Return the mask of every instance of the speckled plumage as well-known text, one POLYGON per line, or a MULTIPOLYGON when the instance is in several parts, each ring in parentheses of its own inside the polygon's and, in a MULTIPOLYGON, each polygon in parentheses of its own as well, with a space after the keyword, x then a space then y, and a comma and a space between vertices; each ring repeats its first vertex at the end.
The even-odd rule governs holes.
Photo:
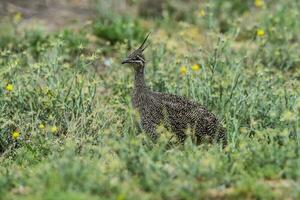
POLYGON ((194 133, 198 144, 205 140, 212 141, 219 141, 226 145, 226 130, 221 125, 219 121, 214 114, 210 112, 204 107, 195 102, 189 100, 184 97, 171 94, 156 92, 150 90, 146 85, 144 77, 145 59, 143 55, 145 41, 147 40, 148 36, 147 36, 143 43, 139 48, 129 55, 127 59, 122 62, 122 64, 129 63, 134 67, 135 77, 134 88, 132 98, 133 107, 138 111, 140 118, 140 125, 145 132, 150 135, 153 140, 157 140, 158 136, 156 129, 161 124, 176 135, 180 142, 184 142, 186 135, 186 130, 191 129, 194 133))

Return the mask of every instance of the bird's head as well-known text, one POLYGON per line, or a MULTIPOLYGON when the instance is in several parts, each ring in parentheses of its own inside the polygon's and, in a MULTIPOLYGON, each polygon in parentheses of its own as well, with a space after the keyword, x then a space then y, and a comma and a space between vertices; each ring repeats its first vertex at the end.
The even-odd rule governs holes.
POLYGON ((145 63, 145 58, 143 54, 143 52, 147 47, 148 45, 145 46, 145 44, 148 38, 150 33, 149 33, 144 40, 142 44, 141 44, 139 48, 138 48, 128 55, 128 57, 122 61, 122 64, 130 64, 136 68, 137 67, 144 67, 145 63))

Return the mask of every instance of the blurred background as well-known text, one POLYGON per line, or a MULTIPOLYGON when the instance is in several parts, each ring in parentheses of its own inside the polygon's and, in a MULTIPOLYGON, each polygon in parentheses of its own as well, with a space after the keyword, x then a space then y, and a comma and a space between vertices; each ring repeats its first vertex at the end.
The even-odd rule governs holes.
POLYGON ((90 0, 34 0, 23 1, 21 0, 3 0, 0 4, 0 13, 1 17, 9 16, 15 14, 19 14, 24 21, 22 21, 30 26, 31 25, 27 23, 37 23, 41 25, 44 25, 47 30, 52 31, 62 27, 65 25, 69 24, 76 22, 82 22, 85 20, 90 19, 94 12, 95 14, 95 9, 92 9, 91 2, 90 0))
MULTIPOLYGON (((177 35, 208 48, 212 42, 204 43, 210 39, 215 40, 218 34, 234 34, 234 47, 239 48, 244 44, 241 41, 248 43, 249 48, 256 48, 252 40, 256 38, 264 38, 265 44, 273 47, 284 42, 293 43, 293 47, 287 47, 286 43, 280 47, 266 49, 264 55, 268 63, 275 64, 282 68, 285 62, 290 59, 287 67, 294 65, 297 59, 290 53, 298 47, 297 42, 299 38, 298 14, 299 2, 291 0, 286 1, 264 0, 217 0, 215 1, 205 0, 108 0, 28 0, 24 1, 20 0, 2 0, 0 4, 1 25, 0 36, 0 45, 8 44, 12 37, 22 37, 30 29, 37 29, 48 32, 51 32, 70 28, 79 32, 85 32, 84 37, 93 40, 105 40, 112 43, 136 40, 140 41, 143 36, 150 30, 156 30, 154 36, 158 33, 157 37, 178 39, 177 35), (273 58, 274 53, 279 56, 281 58, 273 58), (267 33, 269 37, 261 37, 267 33)), ((169 46, 176 45, 169 42, 169 46)))

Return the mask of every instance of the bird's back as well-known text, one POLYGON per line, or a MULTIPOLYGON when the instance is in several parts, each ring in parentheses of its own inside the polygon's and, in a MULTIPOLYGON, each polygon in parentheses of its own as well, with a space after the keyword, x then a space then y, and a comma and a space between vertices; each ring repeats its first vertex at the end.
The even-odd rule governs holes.
POLYGON ((191 101, 184 97, 166 93, 154 92, 150 91, 144 95, 142 106, 140 110, 142 116, 147 123, 153 124, 154 127, 162 123, 169 128, 178 135, 179 134, 183 137, 185 137, 185 132, 187 128, 192 128, 198 138, 206 137, 207 136, 212 139, 215 138, 225 137, 225 129, 221 127, 219 121, 213 113, 209 112, 206 108, 199 104, 195 102, 191 101))

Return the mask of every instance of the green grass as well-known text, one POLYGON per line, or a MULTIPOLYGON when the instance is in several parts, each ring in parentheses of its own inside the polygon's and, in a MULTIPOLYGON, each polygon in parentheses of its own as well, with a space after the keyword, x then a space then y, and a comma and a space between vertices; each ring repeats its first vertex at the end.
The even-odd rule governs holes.
POLYGON ((299 35, 300 25, 298 20, 300 4, 295 1, 265 1, 265 8, 257 8, 252 1, 236 1, 221 1, 199 4, 199 8, 191 4, 191 11, 205 9, 205 16, 199 16, 197 12, 184 13, 178 22, 173 10, 165 10, 161 18, 151 19, 142 19, 136 16, 119 15, 118 19, 134 20, 138 25, 137 29, 117 23, 108 26, 102 16, 93 23, 76 31, 66 29, 49 34, 39 30, 20 30, 17 23, 11 24, 4 19, 0 26, 9 29, 12 34, 1 33, 6 36, 0 38, 0 65, 1 69, 0 98, 0 199, 203 199, 300 199, 300 149, 299 142, 300 120, 300 86, 299 35), (212 111, 223 121, 228 133, 228 146, 224 149, 218 144, 195 146, 189 137, 184 146, 175 146, 170 149, 166 148, 170 135, 162 129, 159 141, 154 145, 144 133, 139 134, 136 130, 130 96, 133 85, 132 70, 119 64, 128 52, 128 46, 138 46, 143 33, 147 33, 151 29, 151 44, 146 51, 147 64, 146 73, 148 85, 154 90, 182 95, 201 103, 212 111), (127 44, 119 30, 136 39, 127 44), (108 30, 117 32, 112 41, 106 36, 108 30), (199 64, 202 68, 196 72, 191 69, 192 64, 199 64), (180 66, 187 66, 187 74, 180 74, 180 66), (266 32, 262 37, 256 34, 258 28, 266 32), (21 134, 16 140, 12 136, 13 131, 21 134), (96 34, 91 40, 91 35, 100 30, 101 34, 96 34), (11 92, 7 87, 10 83, 13 87, 11 92))

